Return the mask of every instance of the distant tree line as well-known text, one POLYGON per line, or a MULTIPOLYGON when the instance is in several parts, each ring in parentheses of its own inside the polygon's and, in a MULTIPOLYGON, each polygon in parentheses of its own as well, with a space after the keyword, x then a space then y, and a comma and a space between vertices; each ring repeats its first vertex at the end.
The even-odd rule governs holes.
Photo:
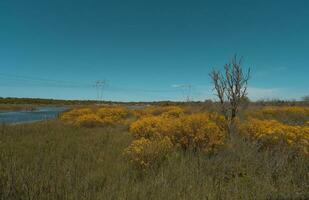
MULTIPOLYGON (((98 104, 98 101, 94 100, 68 100, 54 99, 32 98, 25 98, 5 97, 0 97, 0 104, 28 104, 51 105, 87 105, 98 104)), ((204 100, 206 101, 193 101, 189 102, 175 101, 152 101, 144 102, 146 101, 134 102, 129 102, 107 101, 103 101, 99 103, 111 105, 113 104, 124 105, 146 105, 169 106, 184 106, 188 105, 195 106, 214 106, 219 105, 219 102, 208 99, 204 100)), ((243 98, 243 104, 249 105, 272 106, 277 106, 284 105, 288 106, 303 105, 309 105, 309 96, 305 96, 307 97, 303 97, 301 101, 291 100, 269 99, 254 101, 252 101, 248 98, 243 98)))
MULTIPOLYGON (((187 103, 188 102, 167 101, 159 101, 147 102, 143 101, 137 102, 129 102, 109 101, 102 101, 98 102, 97 100, 68 100, 54 99, 34 98, 25 98, 5 97, 0 97, 0 104, 29 104, 50 105, 83 105, 102 104, 106 104, 110 105, 115 104, 120 105, 118 104, 139 105, 148 105, 167 106, 186 105, 187 103)), ((191 102, 194 104, 201 105, 205 103, 202 101, 197 101, 195 102, 191 102)))
POLYGON ((259 100, 255 102, 253 102, 254 104, 264 106, 303 106, 308 106, 309 104, 309 97, 305 97, 300 100, 289 100, 273 99, 259 100))
MULTIPOLYGON (((89 104, 93 104, 97 102, 98 101, 88 100, 66 100, 52 99, 34 98, 21 98, 5 97, 7 98, 0 97, 0 104, 30 104, 49 105, 70 105, 89 104)), ((108 102, 103 102, 106 103, 110 103, 108 102)))

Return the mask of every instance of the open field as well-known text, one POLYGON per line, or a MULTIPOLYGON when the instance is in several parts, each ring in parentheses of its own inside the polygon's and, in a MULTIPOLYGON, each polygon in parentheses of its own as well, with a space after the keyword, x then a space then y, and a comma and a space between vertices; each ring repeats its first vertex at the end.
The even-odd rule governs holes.
MULTIPOLYGON (((217 130, 213 123, 195 123, 200 119, 206 119, 206 113, 198 111, 193 111, 176 107, 150 107, 133 113, 121 107, 116 108, 82 109, 73 110, 61 116, 60 120, 12 126, 2 125, 0 129, 0 199, 283 199, 305 199, 309 197, 309 161, 306 149, 308 144, 305 138, 301 138, 303 143, 298 143, 295 138, 290 143, 282 137, 292 140, 291 134, 306 130, 307 113, 302 110, 282 108, 279 113, 276 109, 269 111, 268 108, 259 112, 254 111, 255 119, 272 115, 284 131, 288 131, 290 135, 280 134, 282 141, 272 137, 272 135, 278 136, 275 129, 272 133, 267 128, 257 129, 249 127, 244 120, 241 125, 247 125, 240 130, 251 131, 249 136, 241 134, 231 142, 218 142, 218 137, 213 138, 209 136, 207 130, 213 131, 217 130), (184 135, 170 135, 162 137, 155 134, 163 134, 167 127, 161 124, 160 118, 164 116, 164 122, 175 123, 172 127, 178 126, 178 132, 168 128, 169 133, 175 134, 187 129, 184 135), (291 125, 284 126, 278 121, 290 118, 291 123, 296 116, 300 119, 304 119, 304 123, 291 131, 291 125), (186 133, 195 134, 201 140, 192 140, 186 133), (189 129, 175 124, 179 118, 189 129), (267 132, 268 136, 262 137, 257 130, 267 132), (152 129, 148 129, 148 121, 144 119, 152 119, 151 124, 152 129), (190 131, 192 123, 192 118, 195 129, 190 131), (136 141, 148 141, 140 144, 136 141), (200 134, 199 126, 204 131, 200 134)), ((267 123, 263 121, 253 121, 257 123, 267 123)), ((209 118, 209 122, 215 119, 209 118)), ((210 132, 216 134, 221 132, 210 132)))

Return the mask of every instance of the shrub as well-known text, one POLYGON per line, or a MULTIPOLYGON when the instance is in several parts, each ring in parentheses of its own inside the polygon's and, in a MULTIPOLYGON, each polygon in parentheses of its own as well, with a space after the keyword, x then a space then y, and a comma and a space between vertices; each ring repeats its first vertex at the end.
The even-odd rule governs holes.
POLYGON ((76 119, 75 124, 78 126, 82 126, 90 128, 97 126, 99 126, 103 124, 104 123, 100 117, 99 117, 95 114, 85 114, 80 116, 76 119))
POLYGON ((168 155, 172 150, 172 144, 169 138, 168 137, 164 137, 160 139, 153 139, 155 140, 146 139, 142 137, 142 138, 133 141, 130 146, 126 149, 124 153, 127 158, 136 168, 141 169, 154 168, 152 167, 158 166, 165 160, 168 155))
POLYGON ((164 112, 163 111, 161 115, 164 117, 168 118, 169 117, 177 117, 175 118, 183 116, 185 114, 185 110, 182 108, 174 106, 170 106, 169 108, 168 106, 164 112))
POLYGON ((209 114, 200 113, 202 114, 194 114, 182 117, 180 119, 178 130, 176 130, 174 135, 176 143, 181 145, 184 150, 190 148, 194 150, 200 150, 206 153, 212 153, 216 151, 219 147, 223 146, 226 138, 226 132, 221 129, 215 122, 210 120, 209 114))
POLYGON ((130 127, 130 131, 134 137, 134 138, 138 139, 143 137, 147 139, 152 139, 159 138, 163 136, 167 136, 168 134, 173 132, 172 130, 176 128, 178 120, 176 119, 167 118, 160 116, 151 116, 149 117, 145 117, 138 120, 132 123, 130 127))
POLYGON ((247 116, 256 118, 261 119, 274 119, 283 123, 294 125, 302 125, 306 123, 309 119, 309 108, 305 107, 293 106, 289 106, 291 107, 285 106, 287 107, 266 107, 260 110, 256 111, 248 111, 247 116))
POLYGON ((126 108, 122 107, 104 107, 99 109, 98 108, 97 115, 100 117, 104 124, 114 125, 117 124, 121 124, 125 118, 129 115, 129 111, 126 108))
POLYGON ((60 120, 67 122, 73 122, 79 117, 82 115, 92 114, 93 112, 94 111, 89 108, 83 108, 79 109, 73 109, 60 115, 60 120))
POLYGON ((137 110, 134 112, 136 117, 141 118, 141 117, 150 116, 156 116, 163 115, 166 117, 178 117, 186 113, 186 110, 180 107, 176 106, 149 106, 142 110, 137 110))
POLYGON ((122 107, 103 107, 96 110, 94 109, 86 108, 78 109, 74 109, 68 112, 64 113, 60 116, 60 120, 61 120, 65 122, 70 123, 81 126, 91 127, 105 125, 111 125, 122 124, 128 116, 129 112, 126 108, 122 107))
MULTIPOLYGON (((155 116, 142 118, 131 124, 130 130, 136 140, 143 137, 150 140, 158 138, 167 137, 171 140, 174 145, 182 147, 184 150, 188 149, 201 150, 205 152, 212 152, 220 146, 224 144, 224 141, 226 137, 226 133, 221 126, 211 119, 210 115, 206 113, 202 113, 200 114, 184 115, 178 118, 167 118, 164 116, 155 116)), ((218 120, 218 116, 212 116, 212 118, 218 120)))
POLYGON ((275 120, 264 120, 249 118, 246 123, 241 124, 240 132, 244 135, 248 136, 251 140, 256 141, 262 145, 262 147, 271 148, 275 145, 281 144, 283 143, 298 150, 308 155, 309 145, 309 128, 305 126, 298 126, 286 125, 275 120))

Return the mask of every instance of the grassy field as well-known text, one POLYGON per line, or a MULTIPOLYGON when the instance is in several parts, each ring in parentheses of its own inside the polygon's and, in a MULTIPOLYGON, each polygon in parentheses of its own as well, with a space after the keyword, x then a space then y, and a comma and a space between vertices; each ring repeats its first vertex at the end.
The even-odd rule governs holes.
POLYGON ((241 138, 237 139, 229 147, 212 156, 197 152, 187 151, 174 151, 160 166, 143 171, 134 168, 123 154, 123 150, 131 143, 133 139, 127 128, 123 126, 86 128, 63 123, 58 120, 13 126, 2 125, 0 129, 0 199, 122 199, 245 199, 305 199, 309 197, 309 157, 300 156, 285 148, 277 147, 270 150, 261 150, 254 144, 246 142, 241 138))

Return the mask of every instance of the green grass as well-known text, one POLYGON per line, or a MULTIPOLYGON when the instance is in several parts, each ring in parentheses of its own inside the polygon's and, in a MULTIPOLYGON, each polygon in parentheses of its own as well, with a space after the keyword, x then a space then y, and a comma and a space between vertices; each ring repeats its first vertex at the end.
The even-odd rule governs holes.
POLYGON ((291 152, 281 148, 261 152, 253 145, 248 144, 240 139, 231 148, 221 151, 217 156, 210 156, 189 152, 175 152, 165 161, 161 167, 143 172, 138 171, 130 166, 122 154, 123 150, 130 144, 132 138, 126 129, 122 127, 108 128, 78 128, 63 124, 57 121, 11 126, 0 126, 0 199, 118 199, 239 199, 304 199, 309 198, 309 159, 297 156, 291 152))

